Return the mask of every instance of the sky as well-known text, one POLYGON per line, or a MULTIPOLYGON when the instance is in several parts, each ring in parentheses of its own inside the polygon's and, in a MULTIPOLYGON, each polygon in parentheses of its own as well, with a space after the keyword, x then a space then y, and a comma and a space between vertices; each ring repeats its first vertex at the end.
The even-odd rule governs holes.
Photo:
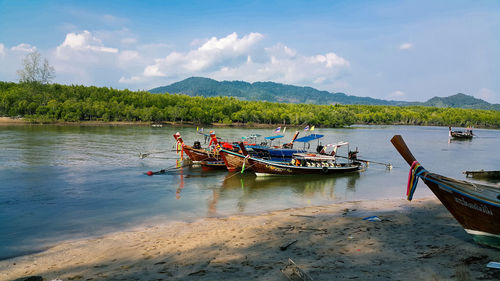
POLYGON ((268 1, 209 1, 171 1, 49 1, 0 0, 0 81, 18 81, 17 70, 22 69, 22 59, 31 52, 38 51, 55 69, 55 83, 74 85, 89 85, 135 90, 145 90, 166 85, 194 76, 230 81, 237 80, 249 82, 266 81, 311 87, 332 92, 341 92, 351 95, 391 100, 414 101, 425 101, 435 96, 443 97, 463 93, 494 103, 500 103, 500 20, 500 1, 481 0, 475 1, 454 0, 450 1, 423 0, 417 1, 268 1))

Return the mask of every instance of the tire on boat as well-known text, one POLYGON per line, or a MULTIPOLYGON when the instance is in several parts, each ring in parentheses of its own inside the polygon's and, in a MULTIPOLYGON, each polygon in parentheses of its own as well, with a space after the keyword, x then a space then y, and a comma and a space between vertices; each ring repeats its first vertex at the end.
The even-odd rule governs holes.
POLYGON ((328 167, 322 167, 322 171, 325 173, 328 173, 328 167))

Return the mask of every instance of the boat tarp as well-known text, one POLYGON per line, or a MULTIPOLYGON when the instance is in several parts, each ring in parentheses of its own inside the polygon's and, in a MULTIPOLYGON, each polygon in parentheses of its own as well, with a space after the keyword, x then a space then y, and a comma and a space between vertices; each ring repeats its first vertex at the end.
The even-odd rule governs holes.
POLYGON ((317 134, 310 134, 310 135, 296 139, 295 142, 302 142, 306 143, 323 137, 325 135, 317 134))
POLYGON ((279 139, 277 138, 282 138, 285 136, 283 135, 277 135, 273 136, 265 137, 265 139, 270 140, 279 139))

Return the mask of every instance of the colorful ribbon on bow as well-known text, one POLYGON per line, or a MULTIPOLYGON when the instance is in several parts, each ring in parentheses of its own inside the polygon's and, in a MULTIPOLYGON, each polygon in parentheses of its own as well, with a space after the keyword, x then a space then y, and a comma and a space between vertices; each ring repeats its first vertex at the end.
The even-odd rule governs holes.
POLYGON ((407 191, 406 195, 408 200, 411 201, 417 186, 419 177, 425 172, 427 172, 423 166, 422 167, 418 161, 414 161, 411 166, 409 173, 409 175, 407 187, 407 191))
POLYGON ((177 139, 176 148, 176 152, 178 155, 180 151, 180 159, 183 160, 184 144, 178 140, 177 139))
POLYGON ((245 165, 247 160, 250 156, 251 155, 247 155, 247 157, 246 155, 243 161, 242 170, 241 168, 241 173, 243 173, 245 169, 245 165))

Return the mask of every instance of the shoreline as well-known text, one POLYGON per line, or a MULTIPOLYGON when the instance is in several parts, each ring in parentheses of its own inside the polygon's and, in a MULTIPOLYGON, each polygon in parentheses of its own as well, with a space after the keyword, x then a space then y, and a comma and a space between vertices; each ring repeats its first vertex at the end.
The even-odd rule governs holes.
POLYGON ((428 197, 409 202, 403 199, 345 202, 338 204, 281 210, 252 215, 237 215, 221 218, 205 218, 192 222, 176 222, 142 226, 97 237, 62 242, 42 252, 0 261, 0 280, 10 280, 30 276, 41 276, 47 280, 107 280, 111 279, 140 280, 287 280, 280 271, 290 258, 304 271, 315 280, 492 280, 500 278, 500 270, 485 268, 488 261, 500 261, 500 251, 477 245, 435 197, 428 197), (362 219, 371 216, 377 216, 381 221, 370 221, 362 219), (287 246, 285 250, 280 250, 280 246, 287 246))
MULTIPOLYGON (((254 123, 238 123, 226 124, 222 123, 204 124, 198 124, 191 122, 184 122, 162 121, 160 122, 146 121, 81 121, 75 122, 57 121, 46 123, 36 122, 32 123, 22 118, 4 117, 0 117, 0 126, 38 126, 42 125, 51 126, 87 126, 91 127, 108 126, 151 126, 154 124, 160 124, 165 127, 211 127, 218 128, 216 127, 239 128, 269 128, 273 129, 278 126, 298 129, 304 127, 304 126, 276 124, 254 123)), ((318 129, 323 128, 350 128, 354 126, 413 126, 448 127, 444 125, 419 125, 400 123, 396 123, 392 124, 354 124, 343 127, 326 127, 316 126, 318 129)), ((475 127, 475 129, 480 129, 499 130, 500 128, 492 127, 475 127)))

